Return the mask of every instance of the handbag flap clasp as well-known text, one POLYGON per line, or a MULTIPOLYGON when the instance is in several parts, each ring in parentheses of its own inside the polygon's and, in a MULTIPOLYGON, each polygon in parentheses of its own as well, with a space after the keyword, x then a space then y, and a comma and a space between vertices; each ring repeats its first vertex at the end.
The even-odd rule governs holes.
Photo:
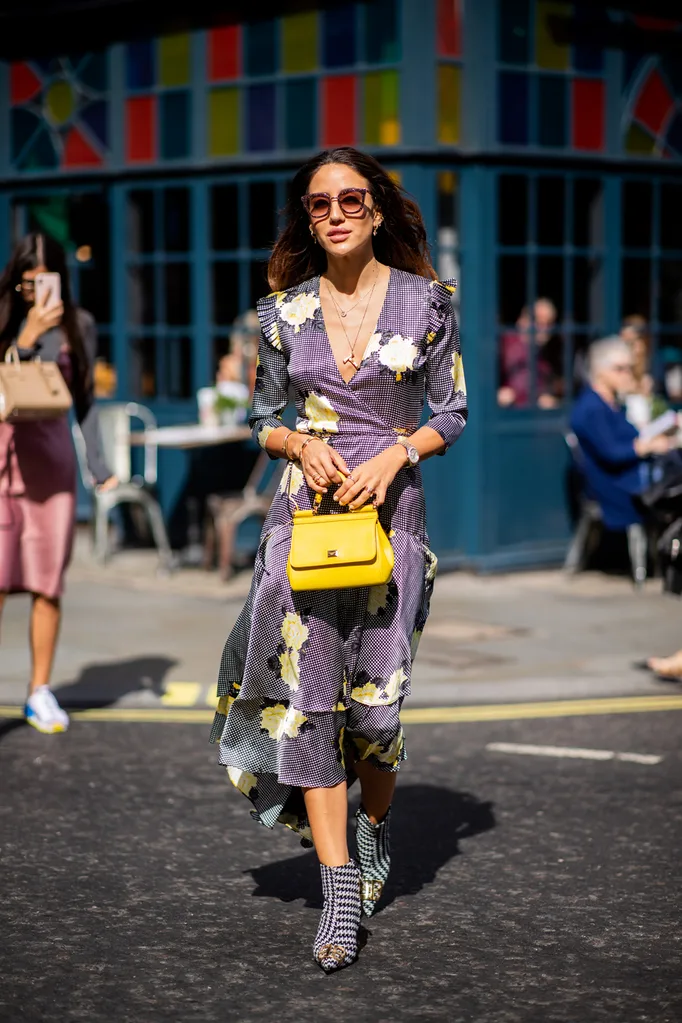
POLYGON ((330 565, 337 566, 353 564, 361 565, 374 562, 377 557, 377 513, 374 507, 344 514, 318 515, 311 511, 295 511, 290 556, 290 564, 297 570, 319 568, 330 565))

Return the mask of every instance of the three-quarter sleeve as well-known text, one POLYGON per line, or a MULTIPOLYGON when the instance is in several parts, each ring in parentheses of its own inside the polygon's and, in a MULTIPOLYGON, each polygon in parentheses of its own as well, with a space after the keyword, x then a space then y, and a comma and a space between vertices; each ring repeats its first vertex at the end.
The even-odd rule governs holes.
POLYGON ((99 484, 110 478, 112 474, 103 457, 99 420, 94 393, 94 367, 97 349, 97 334, 94 319, 90 314, 78 309, 79 322, 87 363, 87 379, 84 386, 74 379, 73 395, 74 399, 74 411, 85 442, 88 467, 95 483, 99 484))
POLYGON ((431 329, 427 335, 426 370, 425 384, 427 401, 431 412, 427 425, 440 434, 447 449, 459 436, 465 427, 468 411, 466 389, 458 327, 451 299, 455 286, 454 282, 436 282, 433 286, 431 329))
MULTIPOLYGON (((289 402, 289 376, 285 353, 283 352, 276 321, 275 296, 270 296, 260 301, 257 307, 261 328, 255 384, 251 415, 249 421, 254 439, 265 451, 267 438, 273 430, 283 426, 282 413, 289 402)), ((268 451, 272 458, 278 457, 268 451)))

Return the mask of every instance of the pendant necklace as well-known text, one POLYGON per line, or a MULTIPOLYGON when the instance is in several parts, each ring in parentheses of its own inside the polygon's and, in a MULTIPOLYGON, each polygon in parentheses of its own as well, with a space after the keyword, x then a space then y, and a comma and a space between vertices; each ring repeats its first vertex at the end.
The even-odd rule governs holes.
POLYGON ((342 361, 343 365, 351 363, 357 373, 360 367, 355 360, 355 348, 366 318, 368 308, 374 292, 378 277, 378 269, 375 273, 374 281, 369 292, 369 297, 364 310, 361 322, 352 344, 351 343, 337 303, 327 280, 327 289, 339 317, 339 321, 342 327, 350 353, 342 361))
MULTIPOLYGON (((365 292, 356 302, 345 310, 334 300, 337 311, 340 317, 346 318, 349 312, 351 312, 364 299, 368 292, 365 292)), ((331 291, 328 279, 325 278, 330 295, 331 295, 331 291)), ((375 268, 375 279, 378 271, 375 268)), ((375 259, 375 266, 378 267, 378 264, 375 259)))

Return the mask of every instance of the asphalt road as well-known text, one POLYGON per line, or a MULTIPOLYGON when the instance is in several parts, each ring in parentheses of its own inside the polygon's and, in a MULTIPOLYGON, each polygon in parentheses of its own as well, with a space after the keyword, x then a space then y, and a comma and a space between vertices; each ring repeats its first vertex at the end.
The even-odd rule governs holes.
POLYGON ((374 1023, 426 1020, 498 1023, 677 1023, 682 1017, 680 902, 682 820, 680 730, 682 711, 408 727, 409 759, 401 774, 394 816, 394 865, 383 909, 369 922, 362 957, 351 969, 326 977, 309 958, 321 904, 315 858, 282 829, 272 833, 250 821, 247 801, 229 786, 200 725, 77 721, 67 735, 45 738, 13 720, 0 725, 0 887, 0 1020, 4 1023, 178 1023, 370 1019, 374 1023), (486 748, 501 742, 599 749, 663 758, 657 763, 523 755, 486 748))

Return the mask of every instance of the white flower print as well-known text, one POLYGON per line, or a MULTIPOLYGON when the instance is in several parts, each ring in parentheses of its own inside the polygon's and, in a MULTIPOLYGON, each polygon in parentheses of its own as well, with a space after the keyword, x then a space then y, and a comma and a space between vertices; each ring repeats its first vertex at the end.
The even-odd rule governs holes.
POLYGON ((426 560, 425 579, 426 583, 431 583, 435 578, 437 571, 438 563, 438 559, 434 553, 425 547, 424 551, 426 560))
POLYGON ((300 685, 299 662, 299 658, 298 651, 287 650, 279 655, 280 671, 280 676, 285 683, 292 691, 296 691, 300 685))
POLYGON ((217 707, 217 712, 227 716, 233 703, 235 702, 235 697, 231 695, 224 696, 219 699, 217 707))
POLYGON ((282 345, 277 324, 273 323, 267 328, 266 333, 269 340, 273 348, 280 350, 282 349, 282 345))
POLYGON ((293 651, 299 651, 307 640, 309 635, 309 629, 303 622, 300 616, 295 612, 288 612, 285 617, 282 625, 281 632, 282 637, 287 647, 293 651))
POLYGON ((402 728, 385 751, 376 754, 377 760, 395 767, 397 763, 403 747, 404 741, 404 736, 402 728))
POLYGON ((227 767, 227 773, 233 785, 241 792, 248 797, 251 792, 251 790, 257 786, 257 780, 256 776, 249 772, 241 770, 235 767, 227 767))
POLYGON ((265 450, 268 437, 271 435, 276 428, 271 425, 266 424, 261 427, 257 435, 257 439, 260 446, 265 450))
POLYGON ((396 333, 379 351, 379 361, 390 370, 396 373, 396 379, 400 380, 405 372, 412 369, 415 360, 418 355, 418 349, 414 344, 412 338, 404 338, 396 333))
POLYGON ((299 733, 301 726, 307 721, 307 717, 292 706, 287 707, 283 704, 279 703, 272 707, 264 707, 261 712, 261 728, 267 731, 272 739, 279 741, 286 735, 290 738, 295 738, 299 733))
POLYGON ((362 362, 368 359, 371 355, 380 350, 381 346, 382 334, 379 332, 375 332, 370 338, 363 355, 362 362))
POLYGON ((282 302, 279 306, 279 316, 285 322, 294 327, 295 334, 299 332, 301 326, 306 320, 314 318, 315 312, 320 307, 319 297, 313 293, 310 294, 300 293, 288 302, 282 302))
POLYGON ((466 393, 466 385, 463 367, 463 361, 461 355, 457 352, 453 350, 452 357, 452 370, 451 370, 455 391, 466 393))
POLYGON ((290 738, 294 738, 298 736, 301 726, 309 719, 294 707, 290 705, 283 723, 283 732, 290 738))
POLYGON ((339 416, 328 399, 324 396, 313 392, 305 400, 305 412, 308 418, 308 429, 318 432, 338 433, 338 426, 339 416))
POLYGON ((411 657, 413 661, 417 653, 423 630, 419 630, 415 629, 412 634, 411 641, 411 657))
POLYGON ((402 684, 407 681, 407 676, 402 667, 393 672, 390 676, 386 687, 381 694, 381 699, 387 704, 392 704, 399 698, 401 691, 402 684))
POLYGON ((289 470, 284 472, 280 484, 280 492, 293 496, 298 493, 305 480, 303 472, 298 463, 289 462, 289 470))
POLYGON ((357 702, 367 705, 378 705, 379 701, 378 699, 379 693, 377 686, 373 683, 369 682, 362 686, 353 688, 351 692, 351 698, 357 702))
POLYGON ((367 610, 369 615, 376 615, 378 612, 386 607, 389 597, 389 583, 372 586, 368 589, 368 594, 367 610))
POLYGON ((371 743, 367 740, 359 736, 357 737, 353 737, 353 742, 360 754, 360 759, 364 760, 373 755, 377 756, 382 750, 381 744, 377 742, 371 743))

